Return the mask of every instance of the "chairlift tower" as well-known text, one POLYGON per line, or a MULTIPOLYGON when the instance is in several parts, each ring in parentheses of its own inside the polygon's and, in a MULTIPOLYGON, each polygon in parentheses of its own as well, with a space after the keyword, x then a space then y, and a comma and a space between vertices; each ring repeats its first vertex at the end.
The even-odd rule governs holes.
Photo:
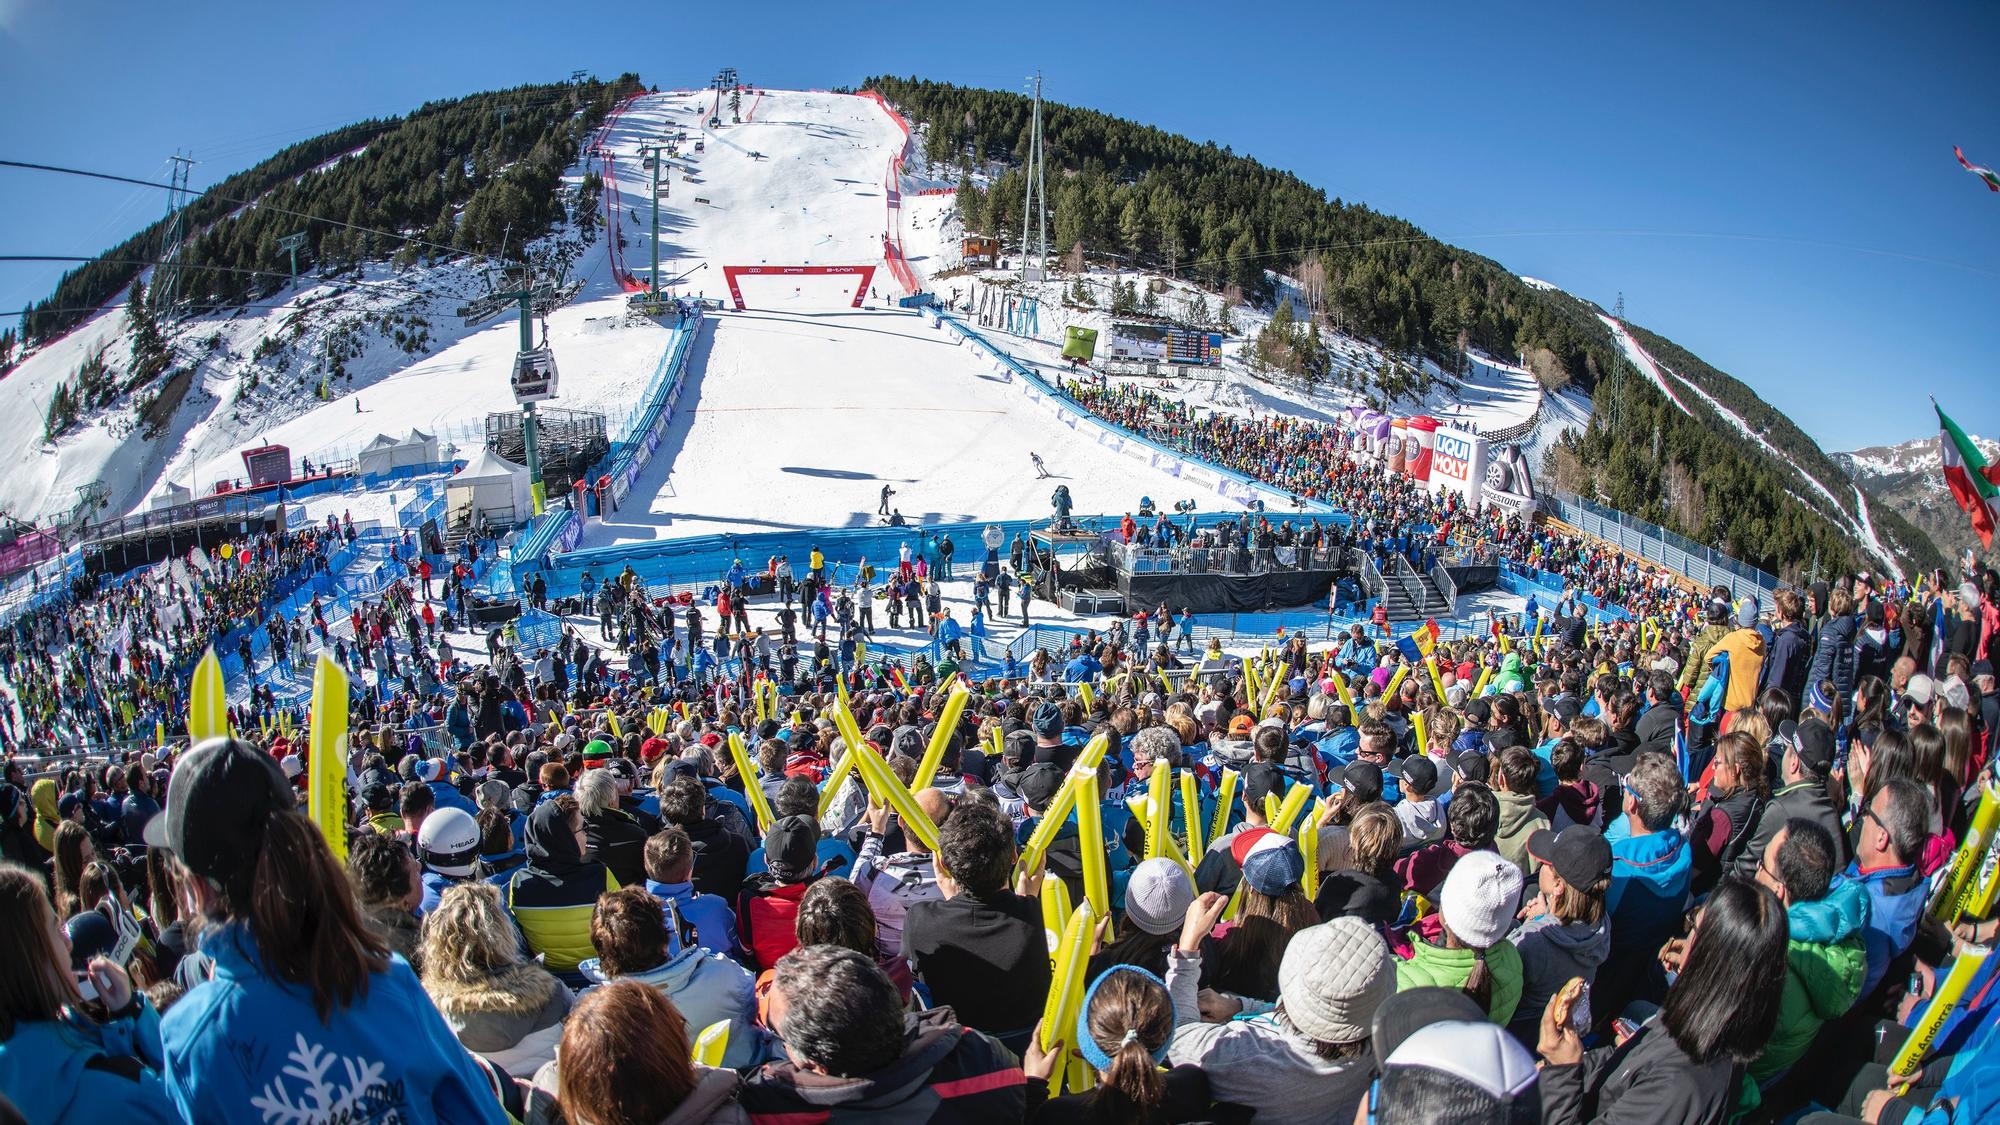
MULTIPOLYGON (((533 513, 538 516, 545 512, 546 489, 542 476, 538 444, 538 427, 535 403, 556 397, 557 369, 551 350, 545 340, 539 348, 534 342, 533 321, 535 301, 553 296, 556 288, 546 279, 537 277, 524 265, 521 287, 513 291, 492 293, 481 301, 518 301, 520 343, 511 374, 511 389, 522 410, 525 466, 530 474, 533 513)), ((480 315, 473 306, 458 310, 469 322, 480 315)))
POLYGON ((280 237, 278 244, 279 251, 289 254, 291 284, 296 285, 297 275, 297 251, 305 242, 308 236, 307 232, 302 231, 280 237))
POLYGON ((189 176, 194 160, 177 153, 169 160, 173 164, 169 200, 168 226, 164 236, 161 257, 151 296, 156 309, 171 312, 179 303, 182 266, 181 257, 188 234, 185 211, 192 194, 188 187, 189 176))
POLYGON ((1047 205, 1041 115, 1041 75, 1038 71, 1033 80, 1033 110, 1030 145, 1027 161, 1022 238, 1022 276, 1024 281, 1039 282, 1045 277, 1048 252, 1047 235, 1047 205), (1035 242, 1030 241, 1031 219, 1036 232, 1035 242), (1031 246, 1035 255, 1030 266, 1031 246))
POLYGON ((661 191, 661 168, 666 147, 661 141, 639 146, 638 152, 651 168, 652 177, 651 190, 651 273, 649 303, 656 310, 660 299, 659 286, 659 202, 661 191))

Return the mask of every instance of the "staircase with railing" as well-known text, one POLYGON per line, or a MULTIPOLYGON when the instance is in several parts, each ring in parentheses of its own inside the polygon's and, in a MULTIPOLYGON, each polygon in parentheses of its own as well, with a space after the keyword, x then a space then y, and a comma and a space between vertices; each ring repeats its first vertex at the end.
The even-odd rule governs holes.
POLYGON ((1401 554, 1393 554, 1388 557, 1389 566, 1385 576, 1384 598, 1390 621, 1410 621, 1441 614, 1448 616, 1453 599, 1448 599, 1432 579, 1416 571, 1401 554))

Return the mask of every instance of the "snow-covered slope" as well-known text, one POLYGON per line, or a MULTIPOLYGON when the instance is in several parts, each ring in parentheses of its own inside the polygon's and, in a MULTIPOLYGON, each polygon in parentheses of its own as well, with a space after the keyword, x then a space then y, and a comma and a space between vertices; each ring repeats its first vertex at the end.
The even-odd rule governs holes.
MULTIPOLYGON (((1956 559, 1964 550, 1982 550, 1969 521, 1950 494, 1943 479, 1937 438, 1931 435, 1905 442, 1832 454, 1852 478, 1858 489, 1863 488, 1879 503, 1890 506, 1927 535, 1947 558, 1956 559)), ((1968 434, 1990 463, 2000 461, 2000 442, 1968 434)))
POLYGON ((1787 466, 1813 495, 1799 499, 1846 529, 1879 561, 1901 579, 1902 571, 1895 554, 1880 541, 1869 517, 1866 499, 1859 488, 1847 482, 1834 481, 1844 494, 1852 493, 1852 512, 1846 499, 1785 456, 1762 434, 1697 383, 1678 374, 1650 354, 1615 318, 1599 313, 1599 317, 1611 331, 1628 357, 1688 416, 1697 417, 1676 392, 1676 387, 1691 393, 1719 419, 1762 450, 1774 463, 1787 466))

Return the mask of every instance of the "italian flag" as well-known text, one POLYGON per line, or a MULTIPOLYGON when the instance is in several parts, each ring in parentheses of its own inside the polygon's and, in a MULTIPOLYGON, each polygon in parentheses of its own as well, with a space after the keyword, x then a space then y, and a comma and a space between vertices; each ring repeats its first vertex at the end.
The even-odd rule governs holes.
POLYGON ((2000 192, 2000 173, 1996 173, 1993 169, 1972 164, 1966 157, 1959 146, 1954 146, 1954 151, 1958 160, 1966 170, 1981 177, 1991 192, 2000 192))
POLYGON ((2000 466, 1988 465, 1973 441, 1934 403, 1940 424, 1939 447, 1946 482, 1955 500, 1971 517, 1974 528, 1986 548, 1992 547, 1996 523, 2000 518, 2000 466))

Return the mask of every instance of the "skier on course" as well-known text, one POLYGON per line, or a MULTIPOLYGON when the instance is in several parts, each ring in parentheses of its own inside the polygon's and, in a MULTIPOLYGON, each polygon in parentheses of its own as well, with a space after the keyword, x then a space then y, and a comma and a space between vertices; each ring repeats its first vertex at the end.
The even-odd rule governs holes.
POLYGON ((1039 454, 1031 451, 1030 458, 1038 473, 1038 479, 1042 479, 1046 478, 1050 475, 1047 470, 1043 461, 1039 454))

